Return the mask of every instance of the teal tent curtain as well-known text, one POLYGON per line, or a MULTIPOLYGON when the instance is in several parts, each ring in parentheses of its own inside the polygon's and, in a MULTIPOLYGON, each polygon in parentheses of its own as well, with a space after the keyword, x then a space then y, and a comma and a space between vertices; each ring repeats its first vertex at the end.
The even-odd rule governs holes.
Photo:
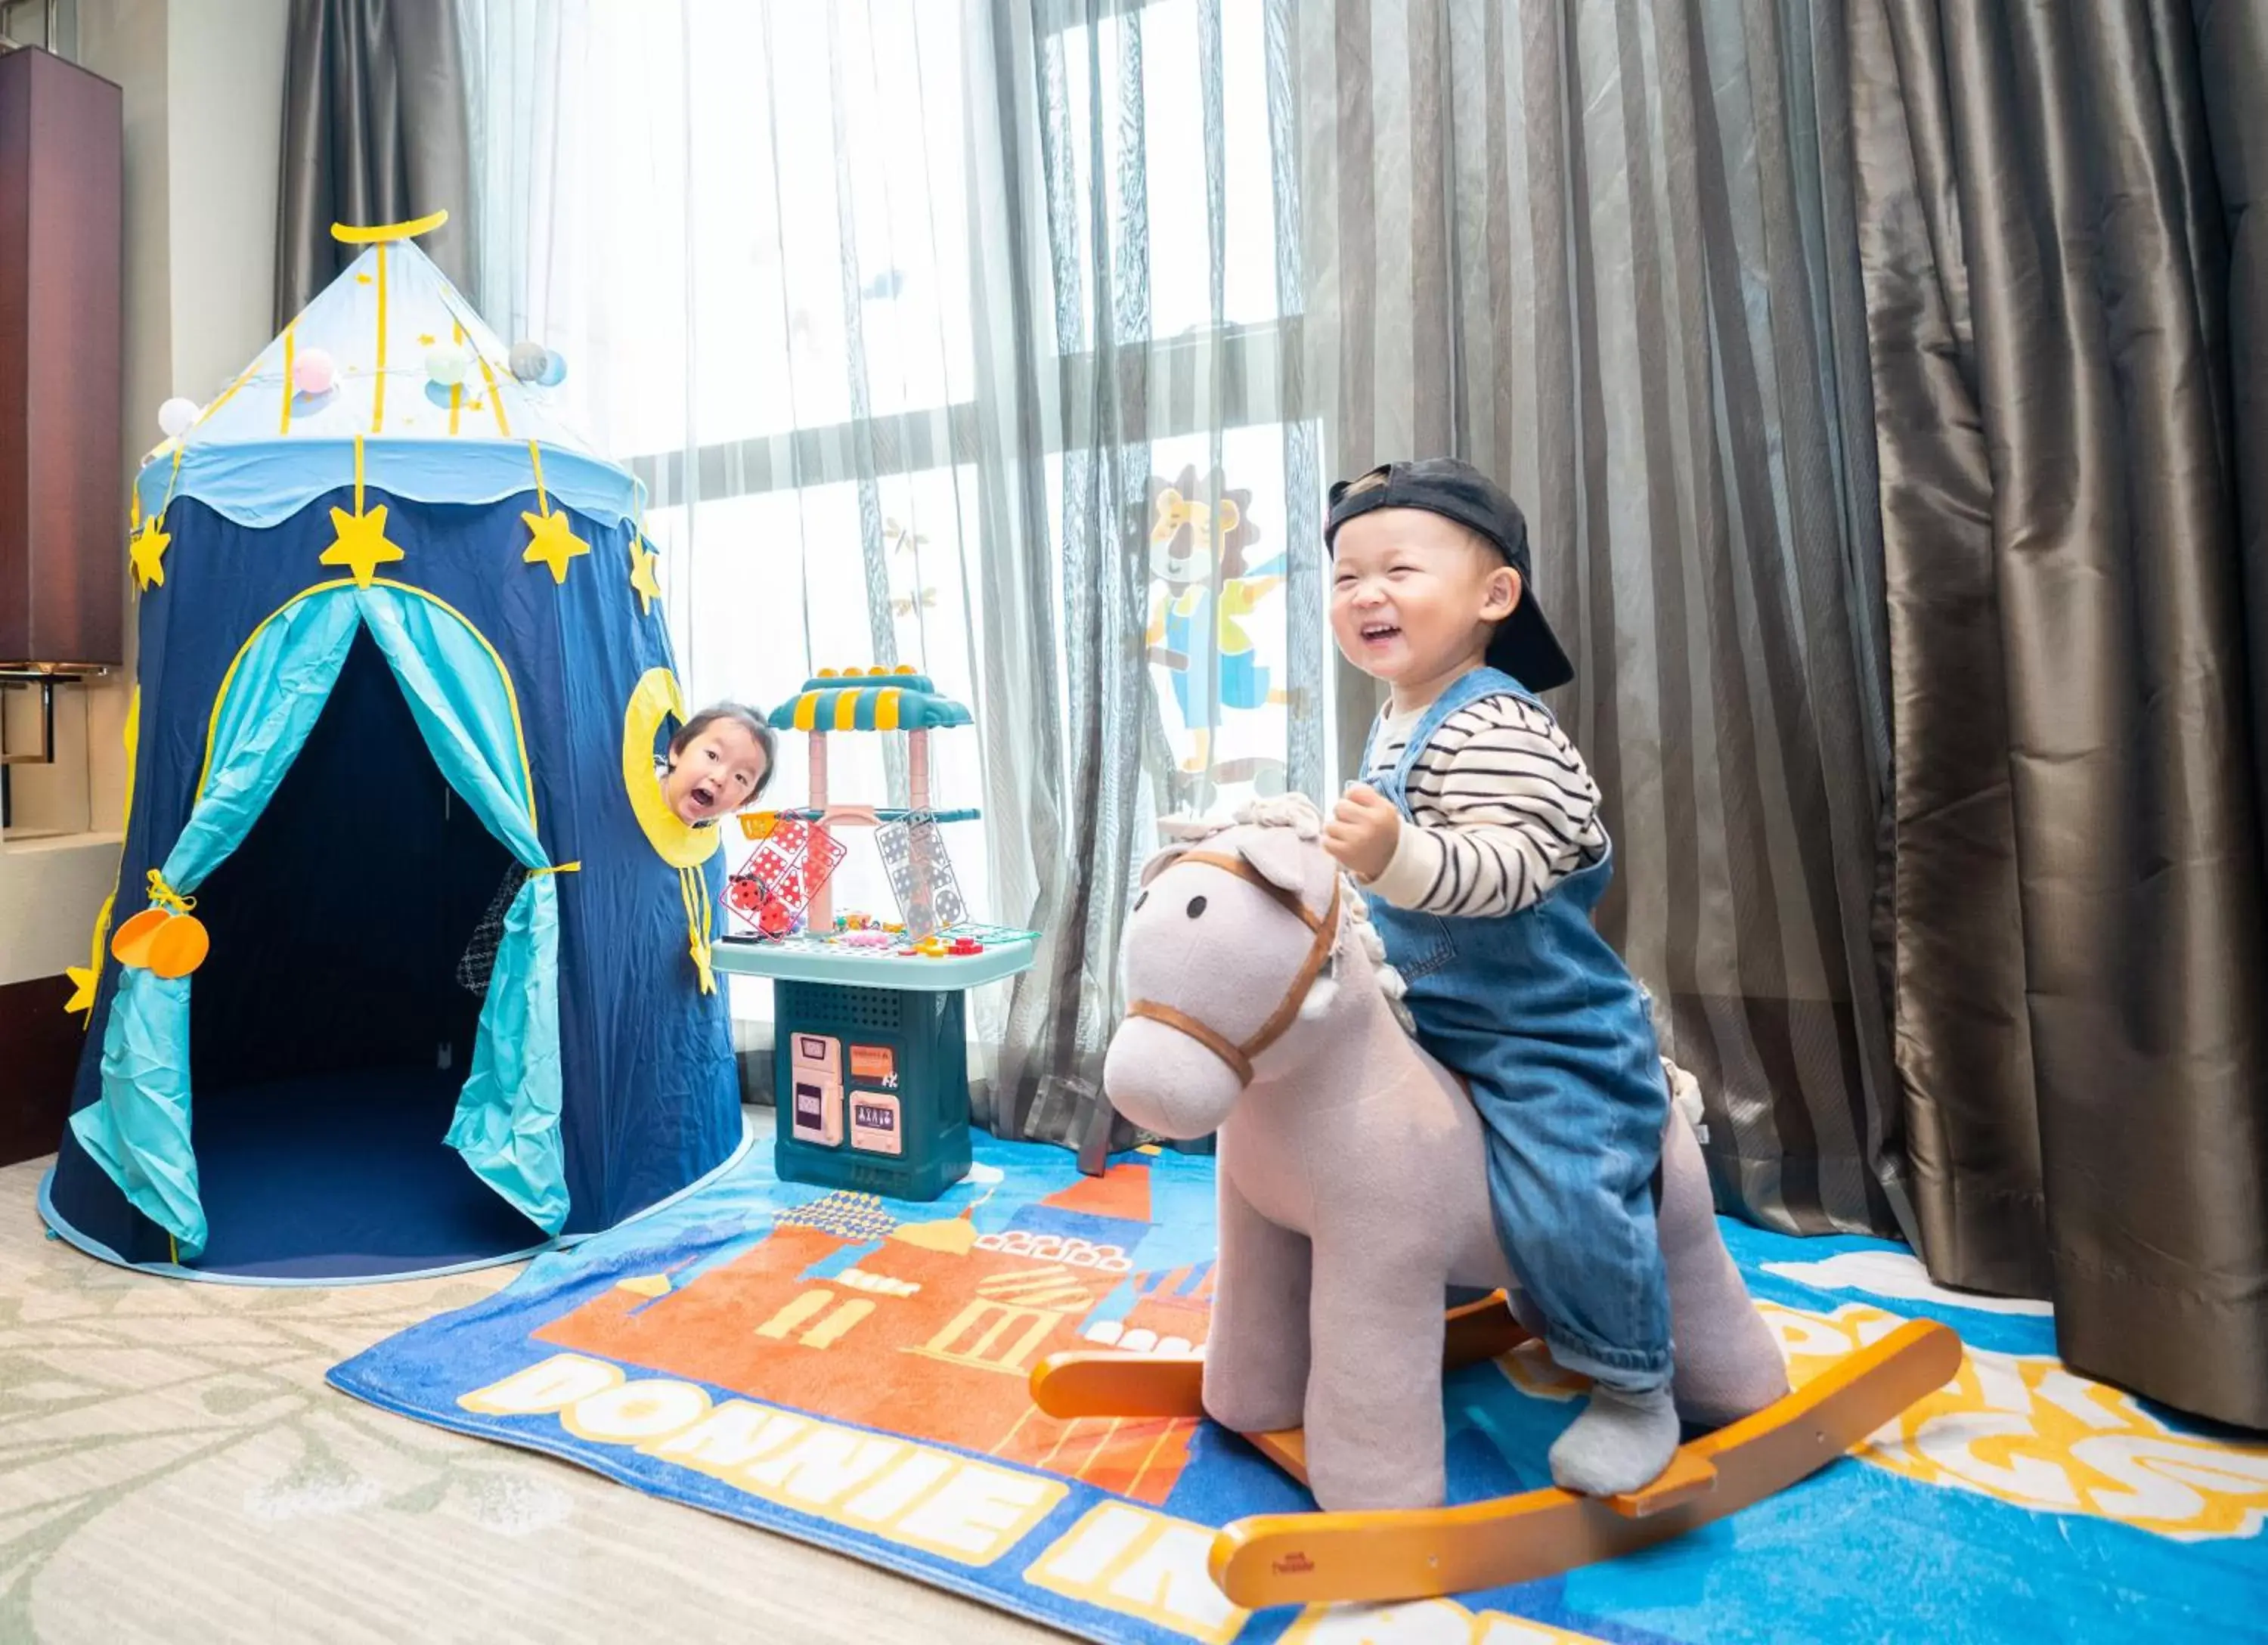
MULTIPOLYGON (((448 609, 407 588, 326 588, 288 605, 257 631, 226 681, 196 805, 160 873, 173 891, 189 896, 246 838, 317 721, 359 627, 367 627, 387 660, 442 774, 524 867, 549 868, 537 829, 514 703, 499 663, 474 631, 448 609)), ((569 1210, 558 1125, 560 1083, 556 991, 557 894, 550 874, 531 874, 511 908, 482 1013, 474 1062, 446 1139, 482 1181, 549 1233, 559 1230, 569 1210)), ((207 1234, 191 1141, 189 982, 130 969, 122 974, 104 1039, 101 1099, 71 1118, 77 1138, 136 1207, 172 1236, 184 1260, 202 1253, 207 1234)))
MULTIPOLYGON (((239 658, 226 678, 195 808, 160 872, 179 894, 189 896, 248 834, 311 733, 345 660, 359 623, 352 601, 319 596, 299 600, 269 619, 239 658)), ((100 1100, 73 1115, 70 1122, 80 1142, 136 1209, 168 1232, 184 1260, 201 1254, 208 1236, 191 1140, 189 978, 163 979, 144 970, 122 970, 102 1044, 100 1100)))

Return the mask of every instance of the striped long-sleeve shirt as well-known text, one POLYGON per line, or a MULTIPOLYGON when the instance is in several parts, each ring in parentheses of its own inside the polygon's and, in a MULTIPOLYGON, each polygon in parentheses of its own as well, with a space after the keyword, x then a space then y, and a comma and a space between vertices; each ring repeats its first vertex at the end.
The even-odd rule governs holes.
MULTIPOLYGON (((1484 697, 1449 717, 1412 764, 1405 793, 1416 827, 1404 823, 1390 865, 1368 889, 1397 906, 1454 917, 1486 917, 1516 912, 1534 904, 1566 876, 1601 859, 1609 851, 1608 837, 1599 816, 1600 793, 1580 754, 1547 710, 1512 694, 1484 697)), ((1382 717, 1373 743, 1370 777, 1390 776, 1420 715, 1382 717)))

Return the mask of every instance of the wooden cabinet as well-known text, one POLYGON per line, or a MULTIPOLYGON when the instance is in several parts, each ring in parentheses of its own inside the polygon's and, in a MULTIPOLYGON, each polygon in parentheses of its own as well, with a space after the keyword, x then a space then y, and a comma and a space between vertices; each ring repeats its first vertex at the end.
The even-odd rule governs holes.
POLYGON ((0 55, 0 670, 25 665, 117 665, 123 660, 125 518, 122 472, 122 96, 118 87, 44 50, 27 48, 0 55))

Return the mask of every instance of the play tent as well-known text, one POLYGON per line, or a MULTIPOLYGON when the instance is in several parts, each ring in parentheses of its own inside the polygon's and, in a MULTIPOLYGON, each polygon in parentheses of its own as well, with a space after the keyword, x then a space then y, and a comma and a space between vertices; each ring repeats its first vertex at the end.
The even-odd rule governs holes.
POLYGON ((122 863, 70 1006, 89 1017, 70 1125, 40 1200, 51 1227, 99 1258, 191 1276, 314 1282, 429 1272, 500 1259, 617 1224, 721 1170, 744 1145, 729 1026, 708 955, 721 871, 718 831, 681 825, 662 803, 652 763, 683 712, 633 480, 555 425, 497 340, 401 226, 338 232, 365 248, 139 476, 131 540, 140 635, 122 863), (427 363, 436 348, 462 353, 460 373, 427 363))

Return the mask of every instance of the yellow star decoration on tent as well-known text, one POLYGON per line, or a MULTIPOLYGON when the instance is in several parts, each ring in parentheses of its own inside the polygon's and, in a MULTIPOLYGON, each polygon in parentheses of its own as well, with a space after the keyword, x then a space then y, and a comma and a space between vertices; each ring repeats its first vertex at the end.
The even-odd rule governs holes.
MULTIPOLYGON (((66 974, 74 989, 64 1007, 66 1013, 88 1012, 91 1015, 101 973, 105 947, 114 902, 114 891, 100 906, 92 937, 90 964, 86 967, 66 967, 66 974)), ((129 769, 132 756, 129 751, 129 769)), ((129 810, 130 818, 130 794, 129 810)))
POLYGON ((532 540, 523 554, 523 563, 545 564, 550 570, 556 583, 564 585, 571 559, 590 553, 588 542, 571 533, 570 516, 559 512, 548 511, 541 514, 523 513, 522 518, 532 532, 532 540))
POLYGON ((631 545, 631 559, 630 585, 637 593, 641 605, 641 615, 650 614, 652 603, 662 594, 656 576, 659 557, 659 553, 647 549, 642 537, 634 537, 631 545))
POLYGON ((556 585, 564 585, 571 559, 590 553, 589 542, 573 535, 569 516, 552 508, 543 482, 539 443, 531 439, 528 447, 539 510, 532 513, 523 512, 522 517, 531 532, 531 541, 523 554, 523 563, 545 564, 551 572, 556 585))
POLYGON ((347 567, 358 588, 370 588, 378 565, 403 560, 405 552, 385 537, 387 506, 381 504, 366 513, 351 513, 335 507, 329 510, 336 541, 320 556, 320 564, 347 567))
POLYGON ((144 521, 132 541, 130 548, 130 562, 138 588, 145 591, 152 586, 162 586, 164 578, 162 560, 170 542, 170 535, 160 528, 161 515, 153 515, 144 521))

